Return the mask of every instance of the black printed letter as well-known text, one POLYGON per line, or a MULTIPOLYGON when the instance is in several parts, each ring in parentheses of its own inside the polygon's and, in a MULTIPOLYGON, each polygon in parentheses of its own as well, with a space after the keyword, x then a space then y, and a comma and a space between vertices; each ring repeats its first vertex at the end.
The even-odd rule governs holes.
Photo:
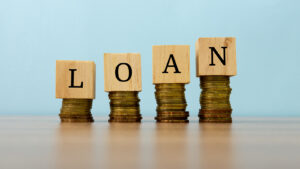
POLYGON ((82 81, 80 86, 75 86, 74 83, 74 72, 78 70, 76 69, 69 69, 71 72, 71 86, 70 84, 69 88, 83 88, 83 83, 82 81))
POLYGON ((173 54, 170 54, 170 56, 168 60, 167 64, 164 71, 161 73, 169 73, 167 71, 168 67, 174 67, 175 68, 175 72, 173 73, 181 73, 178 69, 177 65, 174 58, 173 54), (169 65, 169 63, 172 58, 173 65, 169 65))
POLYGON ((220 47, 223 48, 223 52, 224 58, 220 58, 222 57, 220 55, 214 47, 209 47, 211 50, 211 64, 208 65, 213 66, 215 66, 213 59, 213 53, 215 53, 216 54, 218 58, 224 66, 225 65, 226 65, 226 59, 225 52, 226 54, 225 49, 228 47, 220 47))
POLYGON ((130 80, 130 79, 132 75, 132 71, 131 66, 127 63, 122 63, 118 64, 115 70, 115 75, 118 80, 122 82, 126 82, 126 81, 130 80), (119 67, 122 65, 126 65, 128 67, 129 73, 128 78, 124 80, 120 79, 119 74, 119 67))

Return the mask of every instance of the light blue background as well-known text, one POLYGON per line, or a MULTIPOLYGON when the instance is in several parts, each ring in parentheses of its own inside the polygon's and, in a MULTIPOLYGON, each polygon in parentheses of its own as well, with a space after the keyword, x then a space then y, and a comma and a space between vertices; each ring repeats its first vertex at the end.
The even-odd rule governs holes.
POLYGON ((214 37, 233 36, 237 38, 237 53, 238 75, 231 79, 232 94, 231 103, 234 110, 234 116, 295 116, 300 115, 300 72, 299 68, 300 56, 299 48, 300 42, 300 1, 276 0, 235 0, 218 1, 214 0, 144 0, 124 1, 108 0, 102 1, 96 0, 0 0, 0 110, 1 114, 25 114, 58 115, 61 104, 61 99, 55 99, 55 60, 94 60, 97 66, 96 97, 94 103, 93 114, 107 116, 109 112, 109 102, 103 86, 103 52, 140 52, 142 57, 142 78, 143 90, 140 94, 142 115, 147 116, 155 116, 156 105, 154 95, 154 87, 152 83, 152 45, 175 44, 186 44, 191 45, 191 83, 187 87, 186 95, 191 116, 196 116, 199 108, 199 79, 195 77, 195 42, 198 37, 214 37))

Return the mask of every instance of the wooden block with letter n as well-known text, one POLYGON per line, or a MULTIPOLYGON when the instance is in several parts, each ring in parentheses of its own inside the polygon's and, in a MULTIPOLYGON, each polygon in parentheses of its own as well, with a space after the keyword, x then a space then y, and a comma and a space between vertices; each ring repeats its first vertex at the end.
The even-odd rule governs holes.
POLYGON ((66 98, 89 99, 94 99, 95 97, 95 63, 92 61, 77 61, 61 60, 57 60, 56 63, 56 98, 66 98))
POLYGON ((152 49, 152 58, 153 84, 168 83, 183 83, 185 84, 190 82, 190 49, 189 45, 159 45, 157 46, 153 46, 152 49))
POLYGON ((155 84, 155 95, 157 103, 157 109, 156 107, 157 115, 155 118, 157 122, 161 122, 172 123, 177 122, 182 123, 188 122, 189 113, 186 109, 187 104, 185 98, 185 84, 190 83, 190 47, 187 45, 163 45, 159 46, 152 46, 152 58, 153 84, 155 84))
POLYGON ((196 43, 196 72, 197 76, 216 75, 218 75, 233 76, 237 74, 236 55, 236 42, 235 38, 231 37, 222 37, 220 38, 199 38, 196 43))
POLYGON ((141 57, 139 53, 104 53, 104 90, 109 93, 110 105, 110 109, 109 122, 140 122, 142 118, 140 112, 139 103, 138 92, 142 90, 141 75, 141 57))
POLYGON ((200 75, 200 84, 202 91, 200 98, 201 109, 199 110, 199 114, 200 122, 232 122, 231 114, 232 110, 230 102, 230 96, 231 92, 230 83, 230 76, 233 76, 237 74, 236 55, 236 42, 235 38, 231 37, 222 37, 220 38, 199 38, 196 43, 196 73, 199 78, 200 75))

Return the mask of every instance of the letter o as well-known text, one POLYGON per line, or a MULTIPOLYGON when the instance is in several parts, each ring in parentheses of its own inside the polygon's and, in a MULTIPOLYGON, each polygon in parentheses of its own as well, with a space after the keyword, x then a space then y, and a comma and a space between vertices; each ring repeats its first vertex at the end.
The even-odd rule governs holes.
POLYGON ((127 63, 122 63, 118 64, 115 70, 115 75, 118 80, 122 82, 125 82, 131 79, 132 74, 132 70, 130 65, 127 63), (126 65, 129 71, 129 73, 128 78, 124 80, 120 79, 119 74, 119 67, 122 65, 126 65))

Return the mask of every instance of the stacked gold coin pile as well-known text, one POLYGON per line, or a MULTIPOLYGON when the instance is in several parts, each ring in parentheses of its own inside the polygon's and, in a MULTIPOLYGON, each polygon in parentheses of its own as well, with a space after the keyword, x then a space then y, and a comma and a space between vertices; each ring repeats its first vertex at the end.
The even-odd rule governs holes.
POLYGON ((138 92, 136 91, 116 91, 114 92, 109 92, 110 106, 111 111, 109 117, 110 117, 109 122, 140 122, 142 118, 140 111, 139 103, 140 99, 138 97, 138 92))
POLYGON ((177 83, 172 83, 168 84, 166 83, 164 84, 155 84, 156 91, 155 94, 156 99, 157 103, 157 115, 155 118, 157 122, 188 122, 188 120, 189 112, 185 111, 187 104, 185 98, 185 84, 177 83))
POLYGON ((61 119, 61 122, 92 122, 94 121, 91 113, 92 104, 93 100, 91 99, 63 99, 61 111, 59 115, 61 119))
POLYGON ((232 120, 231 115, 232 111, 230 103, 230 94, 231 92, 229 76, 201 76, 200 79, 200 84, 202 91, 200 98, 201 110, 200 108, 199 114, 200 122, 232 122, 232 120))

